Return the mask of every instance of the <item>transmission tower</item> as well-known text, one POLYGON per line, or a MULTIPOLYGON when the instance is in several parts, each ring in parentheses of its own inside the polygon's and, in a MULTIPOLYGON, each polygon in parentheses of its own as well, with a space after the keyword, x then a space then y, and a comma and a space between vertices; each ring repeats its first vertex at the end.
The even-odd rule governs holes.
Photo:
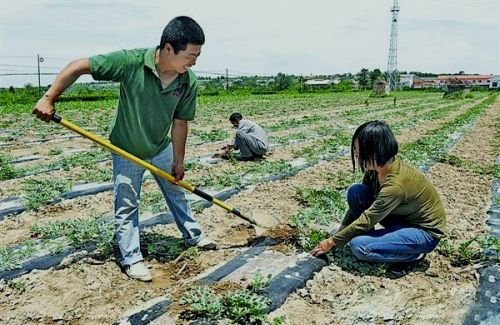
POLYGON ((391 29, 390 44, 388 62, 388 80, 389 86, 391 91, 397 89, 397 42, 398 32, 397 27, 399 8, 397 0, 394 0, 393 6, 391 9, 392 16, 391 29))

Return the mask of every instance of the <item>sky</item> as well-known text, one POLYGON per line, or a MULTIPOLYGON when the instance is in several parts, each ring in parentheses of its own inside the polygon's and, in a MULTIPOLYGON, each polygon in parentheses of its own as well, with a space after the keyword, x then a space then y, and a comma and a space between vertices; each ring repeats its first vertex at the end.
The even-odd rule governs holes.
MULTIPOLYGON (((162 30, 171 18, 181 15, 192 16, 205 31, 206 42, 202 49, 202 54, 193 70, 200 75, 224 74, 227 68, 230 75, 275 75, 279 72, 304 76, 355 73, 363 68, 387 70, 391 25, 391 8, 394 0, 179 0, 123 0, 0 0, 0 87, 20 87, 28 83, 38 85, 38 76, 6 76, 10 73, 37 73, 37 54, 44 58, 39 67, 42 73, 57 73, 71 60, 109 52, 120 49, 153 47, 159 44, 162 30)), ((398 70, 440 73, 458 73, 500 74, 500 0, 399 0, 398 43, 398 70)), ((51 84, 56 76, 41 76, 41 85, 51 84)), ((91 77, 80 77, 79 82, 91 81, 91 77)))

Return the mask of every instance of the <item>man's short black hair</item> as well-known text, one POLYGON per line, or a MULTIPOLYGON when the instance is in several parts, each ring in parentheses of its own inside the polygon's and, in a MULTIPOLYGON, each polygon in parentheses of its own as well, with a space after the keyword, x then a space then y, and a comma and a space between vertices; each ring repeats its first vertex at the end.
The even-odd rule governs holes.
POLYGON ((368 165, 381 166, 385 164, 398 153, 398 143, 393 133, 389 127, 384 121, 374 121, 366 122, 357 128, 352 138, 351 147, 351 158, 353 166, 353 170, 355 170, 355 142, 358 141, 358 160, 360 169, 364 172, 366 171, 368 165))
POLYGON ((179 16, 172 19, 167 25, 163 31, 160 43, 160 49, 164 48, 166 43, 170 43, 173 48, 175 54, 186 49, 188 44, 199 45, 203 45, 205 41, 205 38, 203 30, 197 22, 191 18, 186 16, 179 16))
POLYGON ((229 120, 232 122, 240 121, 243 117, 240 113, 236 112, 230 115, 229 120))

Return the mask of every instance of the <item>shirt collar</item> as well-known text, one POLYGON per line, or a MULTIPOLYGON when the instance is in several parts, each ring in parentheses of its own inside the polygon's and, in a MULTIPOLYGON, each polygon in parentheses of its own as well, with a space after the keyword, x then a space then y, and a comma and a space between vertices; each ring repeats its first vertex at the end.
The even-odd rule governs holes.
MULTIPOLYGON (((155 75, 155 76, 159 78, 158 71, 157 73, 156 66, 156 52, 158 48, 159 50, 159 46, 157 46, 149 49, 145 52, 144 57, 144 65, 149 68, 151 69, 151 70, 155 75)), ((179 75, 179 80, 182 84, 189 83, 189 71, 179 75)))
POLYGON ((388 174, 396 174, 399 172, 401 165, 401 157, 400 159, 399 155, 396 155, 394 159, 394 160, 389 168, 389 170, 388 174))

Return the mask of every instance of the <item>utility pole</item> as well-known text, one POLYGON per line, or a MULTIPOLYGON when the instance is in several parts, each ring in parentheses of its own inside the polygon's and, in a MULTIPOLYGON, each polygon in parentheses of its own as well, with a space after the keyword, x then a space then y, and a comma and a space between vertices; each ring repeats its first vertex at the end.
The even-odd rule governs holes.
POLYGON ((40 68, 40 63, 44 61, 43 57, 39 57, 41 56, 38 54, 37 55, 37 59, 38 75, 38 87, 39 95, 41 95, 41 85, 40 68))
POLYGON ((226 90, 227 94, 229 92, 228 77, 228 68, 226 68, 226 90))
POLYGON ((397 68, 397 49, 398 27, 397 27, 399 8, 397 0, 394 0, 393 7, 391 8, 392 18, 391 28, 390 43, 388 62, 388 81, 389 87, 391 91, 396 90, 397 86, 397 75, 398 77, 397 68))

